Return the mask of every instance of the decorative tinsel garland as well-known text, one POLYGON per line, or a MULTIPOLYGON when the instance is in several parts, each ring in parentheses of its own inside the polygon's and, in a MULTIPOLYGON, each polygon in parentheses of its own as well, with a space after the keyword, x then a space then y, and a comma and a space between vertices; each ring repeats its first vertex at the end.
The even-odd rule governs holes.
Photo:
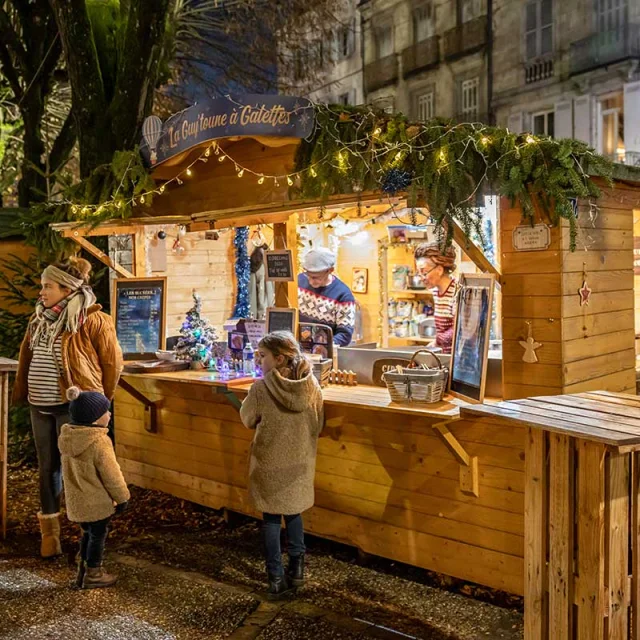
POLYGON ((236 257, 235 268, 237 283, 236 303, 233 314, 235 318, 248 318, 250 313, 250 297, 249 293, 250 271, 250 262, 247 244, 249 232, 248 227, 238 227, 235 231, 234 239, 235 253, 236 257))

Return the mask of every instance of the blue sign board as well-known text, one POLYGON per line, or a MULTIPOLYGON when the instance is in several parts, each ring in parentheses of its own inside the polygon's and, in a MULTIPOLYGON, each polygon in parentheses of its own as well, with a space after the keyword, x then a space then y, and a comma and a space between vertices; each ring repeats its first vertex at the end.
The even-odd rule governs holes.
POLYGON ((274 95, 247 95, 238 97, 227 96, 210 100, 193 106, 172 116, 164 123, 156 116, 147 117, 143 125, 143 139, 141 143, 141 153, 148 166, 154 166, 201 143, 225 137, 244 136, 263 136, 301 138, 308 138, 313 132, 315 124, 315 111, 312 103, 308 99, 274 95))

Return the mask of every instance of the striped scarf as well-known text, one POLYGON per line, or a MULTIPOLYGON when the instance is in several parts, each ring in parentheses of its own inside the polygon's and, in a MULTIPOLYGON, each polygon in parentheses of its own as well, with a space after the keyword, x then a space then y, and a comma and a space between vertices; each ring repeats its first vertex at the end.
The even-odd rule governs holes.
POLYGON ((46 308, 40 299, 36 304, 35 313, 29 325, 30 345, 32 351, 39 344, 41 339, 45 338, 47 348, 52 352, 56 341, 65 330, 75 335, 87 318, 87 311, 96 301, 96 297, 91 288, 85 285, 74 292, 51 308, 46 308))

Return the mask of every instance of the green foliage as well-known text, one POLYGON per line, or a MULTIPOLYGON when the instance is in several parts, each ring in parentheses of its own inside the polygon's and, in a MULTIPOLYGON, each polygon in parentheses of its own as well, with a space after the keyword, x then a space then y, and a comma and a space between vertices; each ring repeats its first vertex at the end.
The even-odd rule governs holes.
POLYGON ((27 243, 35 247, 43 260, 59 259, 77 252, 73 242, 64 239, 50 228, 50 224, 75 221, 94 227, 108 220, 117 218, 125 220, 131 217, 135 200, 145 193, 145 204, 151 204, 155 187, 155 183, 142 162, 138 149, 130 151, 115 152, 111 164, 99 166, 90 176, 65 190, 62 201, 39 204, 24 212, 13 224, 14 229, 24 235, 27 243))
POLYGON ((390 115, 367 108, 317 105, 316 110, 317 126, 312 139, 301 142, 296 159, 296 171, 300 172, 299 184, 292 189, 297 196, 324 200, 333 194, 379 189, 386 174, 394 167, 408 172, 414 177, 410 191, 412 200, 422 199, 447 241, 451 241, 452 227, 447 221, 456 220, 468 237, 482 237, 482 220, 477 200, 486 192, 504 196, 521 205, 524 218, 533 223, 536 201, 553 225, 562 217, 569 220, 572 233, 572 250, 575 246, 576 223, 570 198, 599 197, 600 191, 588 173, 611 179, 613 165, 582 142, 512 134, 505 129, 478 124, 460 124, 439 120, 423 123, 412 123, 402 114, 390 115))

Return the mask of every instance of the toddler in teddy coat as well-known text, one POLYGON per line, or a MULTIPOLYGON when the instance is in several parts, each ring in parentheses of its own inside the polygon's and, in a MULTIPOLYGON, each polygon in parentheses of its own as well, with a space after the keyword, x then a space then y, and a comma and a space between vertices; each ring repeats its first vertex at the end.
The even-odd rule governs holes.
POLYGON ((62 427, 58 442, 61 458, 64 490, 67 516, 72 522, 80 523, 83 535, 81 540, 76 587, 87 589, 112 586, 118 577, 107 573, 101 568, 109 523, 114 514, 124 511, 131 496, 115 455, 114 449, 108 434, 108 426, 110 418, 110 401, 101 393, 92 391, 82 392, 76 387, 70 387, 67 392, 71 422, 62 427))

